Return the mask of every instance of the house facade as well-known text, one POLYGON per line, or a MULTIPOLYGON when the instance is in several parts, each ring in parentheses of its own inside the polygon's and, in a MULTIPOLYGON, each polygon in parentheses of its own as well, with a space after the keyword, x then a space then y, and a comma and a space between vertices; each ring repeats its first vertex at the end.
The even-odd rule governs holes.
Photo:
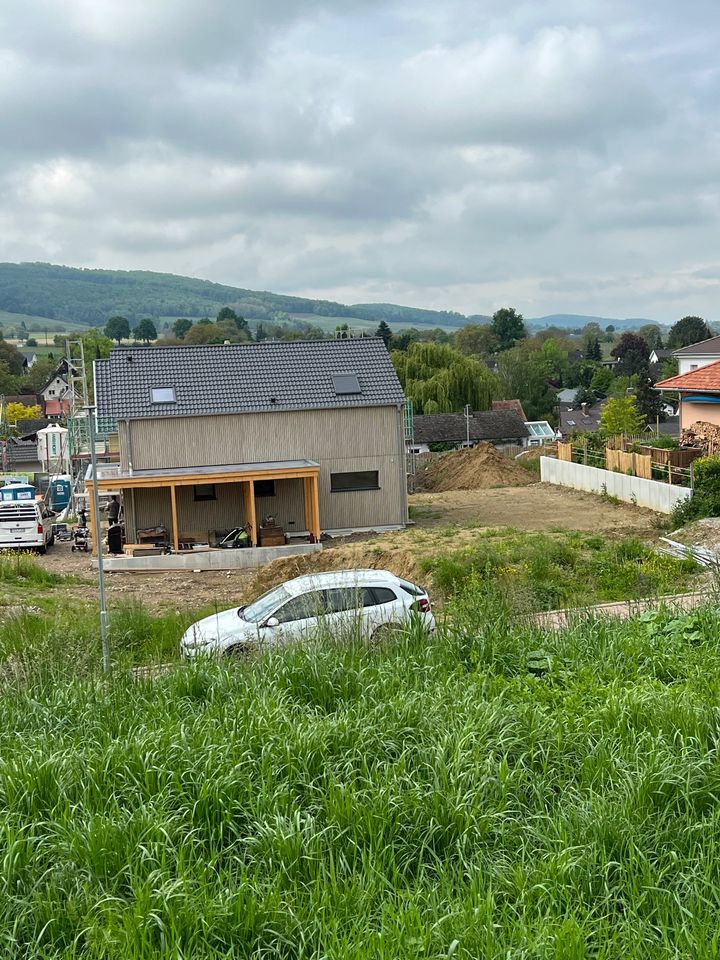
POLYGON ((679 423, 681 431, 687 429, 694 423, 699 421, 711 423, 720 426, 720 357, 713 362, 702 364, 687 372, 654 384, 658 390, 678 392, 680 398, 679 411, 679 423))
POLYGON ((248 525, 253 543, 262 542, 263 518, 268 518, 288 536, 320 538, 321 532, 397 528, 408 522, 404 429, 404 396, 383 341, 373 338, 347 340, 272 342, 153 348, 118 348, 106 360, 95 361, 97 415, 118 420, 120 474, 104 484, 122 490, 127 540, 135 542, 145 528, 164 527, 176 546, 183 536, 211 543, 215 532, 248 525))
POLYGON ((678 360, 678 375, 683 375, 713 363, 720 361, 720 335, 679 349, 673 352, 673 356, 678 360))

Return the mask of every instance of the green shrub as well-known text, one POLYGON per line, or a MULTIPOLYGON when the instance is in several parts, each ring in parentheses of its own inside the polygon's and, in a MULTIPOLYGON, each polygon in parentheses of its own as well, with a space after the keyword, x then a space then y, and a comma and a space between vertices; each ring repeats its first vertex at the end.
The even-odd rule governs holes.
POLYGON ((701 457, 694 461, 693 465, 694 475, 694 494, 689 500, 681 501, 675 508, 672 515, 673 523, 677 527, 704 517, 720 516, 720 457, 701 457))

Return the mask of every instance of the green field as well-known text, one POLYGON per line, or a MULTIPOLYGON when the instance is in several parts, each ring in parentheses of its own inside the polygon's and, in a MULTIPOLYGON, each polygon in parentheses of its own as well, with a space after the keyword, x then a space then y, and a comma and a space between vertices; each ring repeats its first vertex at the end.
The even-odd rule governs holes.
MULTIPOLYGON (((299 320, 319 327, 324 331, 333 331, 336 327, 346 324, 353 330, 376 330, 378 325, 379 321, 372 321, 360 318, 346 317, 330 317, 311 314, 291 314, 292 319, 299 320)), ((387 321, 389 327, 393 330, 407 329, 413 326, 413 323, 405 322, 387 321)), ((438 323, 436 327, 452 333, 461 327, 438 323)), ((435 329, 426 325, 418 324, 418 329, 435 329)))
POLYGON ((70 331, 87 331, 88 326, 81 323, 15 313, 0 310, 0 329, 16 328, 20 323, 24 321, 28 330, 34 333, 39 342, 44 339, 45 330, 49 330, 49 339, 52 340, 53 335, 59 332, 70 331))
POLYGON ((226 958, 514 958, 641 960, 717 957, 720 854, 718 707, 720 696, 720 614, 716 604, 681 617, 668 610, 621 623, 589 621, 552 634, 522 625, 487 581, 468 582, 449 604, 448 618, 432 640, 414 628, 373 649, 350 634, 321 637, 313 644, 230 664, 177 665, 154 680, 134 680, 126 664, 169 658, 191 614, 154 617, 124 602, 111 616, 111 640, 118 667, 108 678, 99 677, 96 615, 87 604, 88 588, 19 559, 0 563, 0 596, 33 598, 40 611, 0 618, 0 778, 2 883, 0 942, 8 960, 226 958))

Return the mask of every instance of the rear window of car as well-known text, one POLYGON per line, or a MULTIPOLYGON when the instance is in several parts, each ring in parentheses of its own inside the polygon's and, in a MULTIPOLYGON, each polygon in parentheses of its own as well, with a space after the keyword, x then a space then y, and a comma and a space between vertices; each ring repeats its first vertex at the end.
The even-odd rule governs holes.
POLYGON ((353 588, 338 588, 325 591, 328 613, 337 613, 375 606, 397 601, 397 596, 392 590, 379 587, 362 586, 353 588))
POLYGON ((393 602, 397 600, 397 596, 391 589, 378 587, 370 588, 375 600, 375 605, 381 605, 393 602))

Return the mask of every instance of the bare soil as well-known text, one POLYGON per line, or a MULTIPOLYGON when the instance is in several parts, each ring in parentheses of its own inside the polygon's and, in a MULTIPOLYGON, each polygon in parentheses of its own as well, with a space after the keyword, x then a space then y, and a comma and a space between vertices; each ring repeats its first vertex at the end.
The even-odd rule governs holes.
POLYGON ((412 516, 419 526, 438 526, 471 524, 475 527, 511 527, 521 530, 551 531, 556 530, 585 530, 600 533, 619 533, 644 537, 655 533, 652 521, 658 517, 654 512, 627 504, 610 502, 594 495, 546 484, 535 483, 530 486, 519 488, 454 491, 415 494, 410 497, 412 516))
MULTIPOLYGON (((359 535, 328 542, 322 553, 277 560, 258 571, 234 571, 109 573, 106 580, 110 605, 141 600, 152 612, 193 609, 214 604, 222 607, 246 601, 281 581, 307 572, 358 567, 387 569, 413 580, 419 576, 418 559, 449 544, 454 550, 473 540, 482 528, 510 528, 539 531, 578 529, 609 535, 633 535, 648 539, 657 535, 651 523, 656 514, 630 505, 614 504, 588 494, 537 483, 523 487, 414 494, 410 499, 414 524, 406 530, 382 535, 359 535)), ((72 553, 68 543, 57 543, 39 563, 52 572, 77 575, 83 581, 67 589, 66 594, 89 603, 97 601, 96 576, 91 567, 89 554, 72 553)))

